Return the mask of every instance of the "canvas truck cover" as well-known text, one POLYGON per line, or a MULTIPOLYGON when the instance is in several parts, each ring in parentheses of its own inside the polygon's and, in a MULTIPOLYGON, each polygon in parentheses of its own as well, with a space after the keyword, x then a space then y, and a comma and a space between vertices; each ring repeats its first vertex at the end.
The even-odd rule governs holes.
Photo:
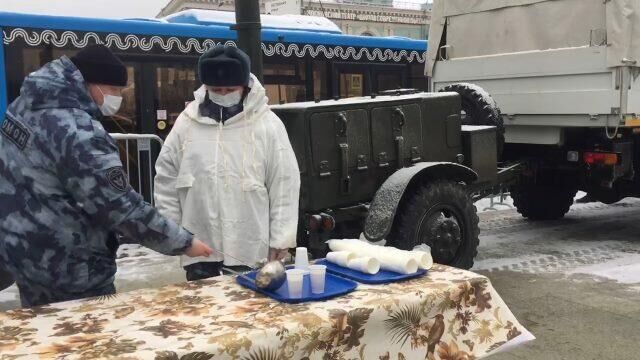
POLYGON ((446 52, 449 59, 541 50, 607 45, 607 67, 628 66, 640 67, 640 0, 438 0, 434 0, 434 4, 429 37, 428 58, 426 72, 428 76, 433 76, 433 71, 439 56, 439 45, 450 45, 446 52))

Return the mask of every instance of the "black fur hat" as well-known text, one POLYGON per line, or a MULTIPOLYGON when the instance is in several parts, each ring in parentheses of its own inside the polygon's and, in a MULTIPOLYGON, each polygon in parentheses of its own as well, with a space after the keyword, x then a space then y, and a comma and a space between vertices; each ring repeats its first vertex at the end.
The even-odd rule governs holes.
POLYGON ((210 86, 248 86, 250 77, 250 59, 247 54, 241 50, 231 46, 218 45, 211 48, 200 57, 198 64, 199 80, 204 84, 210 86))
POLYGON ((70 59, 80 71, 84 79, 87 83, 91 83, 118 86, 126 86, 128 78, 126 67, 118 57, 112 53, 110 49, 103 45, 91 45, 82 50, 70 59))

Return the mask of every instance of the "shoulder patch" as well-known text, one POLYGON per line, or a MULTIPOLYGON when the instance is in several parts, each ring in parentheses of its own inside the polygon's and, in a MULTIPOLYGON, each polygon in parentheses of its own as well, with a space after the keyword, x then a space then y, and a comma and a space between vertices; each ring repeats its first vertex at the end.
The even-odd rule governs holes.
POLYGON ((109 169, 108 168, 106 174, 109 185, 115 189, 119 191, 124 192, 127 190, 128 184, 127 178, 122 167, 114 167, 109 169))
POLYGON ((8 113, 6 113, 6 116, 0 128, 0 133, 16 145, 19 149, 24 150, 31 136, 31 133, 28 128, 21 123, 8 113))

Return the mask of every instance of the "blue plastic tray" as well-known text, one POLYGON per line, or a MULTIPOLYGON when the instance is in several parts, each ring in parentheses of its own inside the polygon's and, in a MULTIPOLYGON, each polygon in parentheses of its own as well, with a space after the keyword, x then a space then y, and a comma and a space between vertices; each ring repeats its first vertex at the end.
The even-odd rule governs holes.
POLYGON ((381 269, 376 275, 367 274, 331 263, 325 259, 322 259, 315 262, 315 264, 327 266, 327 272, 338 275, 338 276, 356 281, 361 283, 370 284, 382 284, 396 282, 419 277, 427 273, 427 270, 419 269, 416 273, 410 274, 404 274, 383 270, 381 269))
MULTIPOLYGON (((262 289, 258 289, 253 282, 238 276, 236 278, 237 283, 252 290, 270 297, 280 302, 289 303, 299 303, 313 301, 320 301, 325 300, 349 293, 356 289, 357 283, 353 281, 333 275, 327 271, 325 282, 325 292, 321 294, 312 294, 311 289, 310 276, 304 274, 302 298, 289 298, 287 282, 278 289, 274 291, 266 291, 262 289)), ((255 280, 256 272, 250 272, 244 275, 255 280)))

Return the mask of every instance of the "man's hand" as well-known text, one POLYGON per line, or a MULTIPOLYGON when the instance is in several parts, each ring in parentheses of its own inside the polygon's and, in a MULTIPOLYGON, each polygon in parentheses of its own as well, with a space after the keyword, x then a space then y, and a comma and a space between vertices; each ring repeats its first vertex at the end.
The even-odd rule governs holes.
POLYGON ((208 257, 213 254, 213 250, 202 241, 198 239, 193 239, 191 247, 186 250, 185 255, 192 257, 208 257))
POLYGON ((286 258, 290 255, 289 253, 289 249, 280 249, 270 248, 269 251, 269 261, 278 261, 282 260, 286 258))

